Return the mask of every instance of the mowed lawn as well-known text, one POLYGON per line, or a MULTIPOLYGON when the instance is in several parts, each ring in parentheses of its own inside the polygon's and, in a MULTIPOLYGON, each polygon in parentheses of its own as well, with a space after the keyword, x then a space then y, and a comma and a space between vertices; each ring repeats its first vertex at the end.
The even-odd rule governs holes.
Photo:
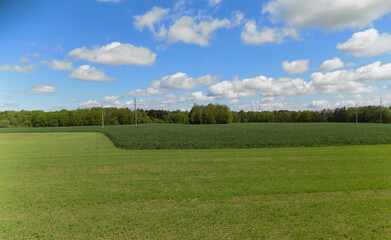
POLYGON ((127 150, 115 148, 110 140, 101 133, 1 133, 0 138, 0 239, 227 239, 387 239, 391 237, 391 145, 296 148, 176 150, 127 150))

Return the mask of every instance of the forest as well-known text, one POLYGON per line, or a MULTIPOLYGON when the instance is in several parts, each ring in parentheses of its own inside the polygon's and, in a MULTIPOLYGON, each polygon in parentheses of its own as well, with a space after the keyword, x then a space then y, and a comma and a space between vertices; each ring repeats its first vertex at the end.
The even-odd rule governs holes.
POLYGON ((119 125, 134 124, 136 120, 135 112, 137 115, 137 123, 141 124, 148 123, 171 123, 194 124, 216 124, 239 123, 278 122, 356 122, 375 123, 391 123, 391 107, 366 106, 330 109, 324 109, 320 111, 290 111, 286 110, 272 111, 231 111, 228 106, 217 104, 209 104, 207 105, 194 105, 190 111, 184 111, 150 110, 138 109, 136 111, 126 108, 88 108, 84 109, 52 111, 47 112, 39 110, 29 111, 24 110, 18 111, 4 111, 0 112, 0 127, 50 127, 73 126, 81 126, 102 125, 102 118, 105 125, 119 125))

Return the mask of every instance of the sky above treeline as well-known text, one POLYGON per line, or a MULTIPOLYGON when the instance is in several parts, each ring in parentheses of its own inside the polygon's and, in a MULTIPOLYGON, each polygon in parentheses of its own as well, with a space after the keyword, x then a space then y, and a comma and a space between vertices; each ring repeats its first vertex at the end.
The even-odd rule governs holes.
POLYGON ((391 0, 245 0, 151 0, 145 1, 123 0, 13 0, 0 2, 0 110, 44 110, 49 111, 104 106, 133 108, 133 98, 137 98, 138 107, 146 109, 188 110, 195 104, 215 103, 228 105, 232 110, 263 111, 287 109, 292 110, 315 110, 347 106, 378 105, 381 97, 384 105, 391 106, 391 0))

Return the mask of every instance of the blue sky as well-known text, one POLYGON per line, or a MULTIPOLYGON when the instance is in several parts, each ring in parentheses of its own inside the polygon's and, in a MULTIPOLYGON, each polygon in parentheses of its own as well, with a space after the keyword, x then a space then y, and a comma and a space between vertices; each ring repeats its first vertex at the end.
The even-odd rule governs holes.
POLYGON ((385 105, 391 105, 391 2, 387 0, 331 0, 327 1, 299 0, 240 1, 230 0, 153 0, 143 1, 121 0, 72 0, 62 1, 34 0, 0 1, 0 110, 47 110, 72 109, 99 106, 132 107, 135 96, 141 108, 168 109, 190 109, 194 103, 201 104, 215 103, 226 104, 234 110, 313 110, 358 105, 377 105, 381 97, 385 105))

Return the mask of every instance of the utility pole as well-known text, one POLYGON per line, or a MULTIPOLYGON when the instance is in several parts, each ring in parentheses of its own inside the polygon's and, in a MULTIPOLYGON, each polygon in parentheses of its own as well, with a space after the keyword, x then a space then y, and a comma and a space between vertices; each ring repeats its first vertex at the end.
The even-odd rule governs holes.
POLYGON ((137 120, 138 122, 137 117, 137 108, 136 101, 136 97, 134 97, 134 104, 135 118, 135 125, 137 128, 137 120))
POLYGON ((380 123, 382 123, 382 98, 380 98, 380 123))
POLYGON ((102 115, 101 113, 102 117, 102 128, 104 128, 104 107, 102 103, 102 115))
POLYGON ((358 122, 358 107, 356 103, 356 125, 358 122))

